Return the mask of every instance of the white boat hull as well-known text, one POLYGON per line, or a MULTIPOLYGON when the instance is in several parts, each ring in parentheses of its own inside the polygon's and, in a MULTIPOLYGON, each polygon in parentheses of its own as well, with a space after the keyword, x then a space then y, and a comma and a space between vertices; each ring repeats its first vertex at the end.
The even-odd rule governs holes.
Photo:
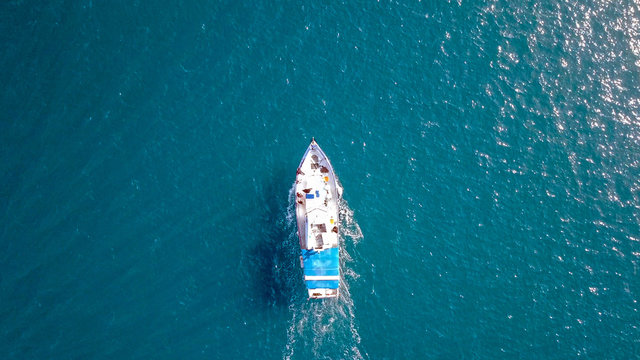
POLYGON ((296 197, 296 218, 301 250, 301 264, 304 268, 305 282, 310 298, 320 298, 337 297, 339 293, 340 274, 339 269, 339 256, 338 199, 341 194, 333 168, 328 158, 313 139, 298 168, 295 187, 296 197))

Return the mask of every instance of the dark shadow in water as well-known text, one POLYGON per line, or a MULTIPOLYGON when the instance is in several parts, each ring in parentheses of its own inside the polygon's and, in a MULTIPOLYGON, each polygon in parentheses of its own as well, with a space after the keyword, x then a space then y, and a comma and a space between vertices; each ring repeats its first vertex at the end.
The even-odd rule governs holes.
POLYGON ((299 246, 295 224, 288 224, 287 219, 288 198, 290 189, 295 178, 295 174, 282 168, 275 171, 269 178, 273 180, 265 186, 262 202, 264 206, 260 211, 263 220, 260 229, 267 229, 259 238, 252 251, 252 257, 255 261, 255 272, 253 276, 255 293, 253 298, 257 298, 258 303, 265 306, 288 306, 292 298, 302 291, 302 274, 299 264, 299 246))

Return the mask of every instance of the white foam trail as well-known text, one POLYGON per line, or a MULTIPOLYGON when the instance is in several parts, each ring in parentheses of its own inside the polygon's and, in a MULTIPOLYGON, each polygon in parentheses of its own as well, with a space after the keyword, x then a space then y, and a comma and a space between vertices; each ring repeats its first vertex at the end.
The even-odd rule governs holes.
MULTIPOLYGON (((353 215, 353 211, 348 207, 347 202, 341 199, 339 203, 340 215, 340 265, 341 271, 340 294, 339 299, 308 300, 306 292, 296 291, 291 297, 289 307, 290 319, 287 331, 287 343, 283 351, 283 359, 302 358, 335 358, 364 359, 360 348, 361 338, 359 334, 355 313, 355 308, 350 291, 350 282, 358 279, 359 275, 347 265, 354 260, 347 250, 360 242, 363 238, 362 232, 353 215)), ((294 184, 289 193, 289 204, 286 217, 287 229, 290 239, 289 243, 299 243, 290 238, 297 238, 297 233, 295 219, 294 184)), ((294 274, 295 278, 292 282, 293 288, 301 288, 302 278, 301 274, 294 274)))
POLYGON ((295 206, 293 206, 294 204, 295 184, 289 189, 288 202, 286 217, 286 226, 294 226, 294 229, 297 225, 295 223, 296 219, 295 206))
POLYGON ((360 227, 357 223, 354 218, 354 213, 345 200, 341 198, 339 201, 339 208, 341 220, 341 234, 343 238, 345 237, 356 245, 357 245, 362 238, 363 238, 363 234, 360 227))

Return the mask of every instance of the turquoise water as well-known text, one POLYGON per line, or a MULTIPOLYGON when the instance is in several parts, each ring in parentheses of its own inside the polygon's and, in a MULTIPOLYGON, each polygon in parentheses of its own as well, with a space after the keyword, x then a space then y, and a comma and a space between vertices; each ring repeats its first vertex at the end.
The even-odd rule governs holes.
POLYGON ((415 358, 630 359, 640 354, 640 91, 640 6, 630 1, 377 1, 323 2, 85 1, 6 1, 0 4, 0 81, 0 297, 0 354, 7 359, 111 359, 115 358, 194 359, 398 359, 415 358), (313 135, 330 158, 344 190, 342 209, 342 295, 338 300, 307 301, 299 265, 291 191, 297 165, 313 135))

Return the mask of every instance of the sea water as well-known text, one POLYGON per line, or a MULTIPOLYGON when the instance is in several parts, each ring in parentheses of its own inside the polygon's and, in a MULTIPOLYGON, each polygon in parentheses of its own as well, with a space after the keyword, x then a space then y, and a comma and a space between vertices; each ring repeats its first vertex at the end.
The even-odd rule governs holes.
POLYGON ((286 3, 269 1, 12 1, 0 3, 0 176, 0 357, 7 359, 256 359, 307 359, 512 358, 535 359, 604 358, 629 359, 640 353, 640 91, 640 6, 633 1, 307 1, 286 3), (341 222, 341 296, 337 299, 307 300, 304 288, 290 194, 297 166, 313 136, 327 153, 344 188, 341 222))

